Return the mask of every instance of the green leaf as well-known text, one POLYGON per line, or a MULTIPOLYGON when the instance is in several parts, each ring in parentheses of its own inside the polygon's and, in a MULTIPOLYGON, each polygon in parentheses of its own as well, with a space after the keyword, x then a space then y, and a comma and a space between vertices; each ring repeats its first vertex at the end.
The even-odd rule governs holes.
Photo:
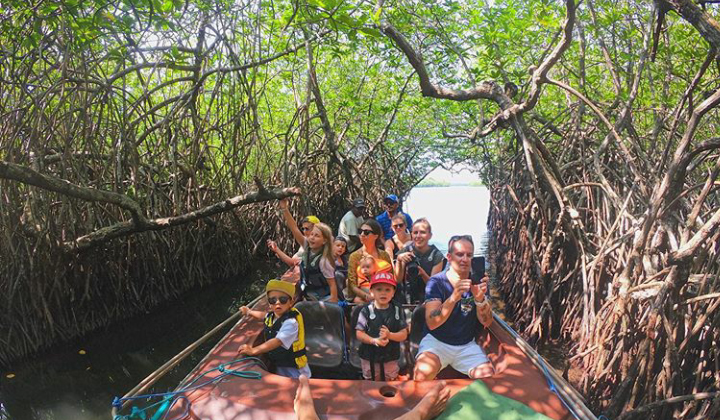
POLYGON ((364 27, 359 28, 359 30, 367 35, 378 38, 382 37, 382 33, 376 29, 372 28, 364 27))
POLYGON ((373 14, 372 18, 373 22, 377 24, 380 24, 380 17, 382 13, 383 8, 381 7, 373 14))
POLYGON ((172 0, 165 0, 162 4, 161 11, 164 13, 168 13, 172 11, 174 7, 174 4, 172 0))

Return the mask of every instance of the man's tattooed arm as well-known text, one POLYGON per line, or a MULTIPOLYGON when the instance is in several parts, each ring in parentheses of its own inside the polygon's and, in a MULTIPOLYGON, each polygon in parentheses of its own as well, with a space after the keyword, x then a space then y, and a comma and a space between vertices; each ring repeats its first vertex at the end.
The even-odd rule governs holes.
POLYGON ((452 303, 453 302, 447 301, 441 303, 438 301, 427 302, 426 322, 429 329, 433 330, 438 327, 445 323, 452 312, 453 308, 452 303))

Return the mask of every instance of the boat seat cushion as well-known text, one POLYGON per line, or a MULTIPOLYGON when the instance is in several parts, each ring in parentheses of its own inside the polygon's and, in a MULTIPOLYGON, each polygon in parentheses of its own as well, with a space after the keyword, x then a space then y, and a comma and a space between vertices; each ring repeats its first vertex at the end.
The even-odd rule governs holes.
POLYGON ((312 366, 331 368, 340 366, 344 356, 344 316, 342 308, 337 304, 313 301, 303 301, 294 305, 303 315, 308 363, 312 366))

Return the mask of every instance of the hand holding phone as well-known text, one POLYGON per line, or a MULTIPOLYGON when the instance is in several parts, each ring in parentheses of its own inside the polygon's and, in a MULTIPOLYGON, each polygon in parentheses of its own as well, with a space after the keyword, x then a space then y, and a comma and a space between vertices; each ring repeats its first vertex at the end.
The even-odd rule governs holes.
POLYGON ((483 256, 472 257, 471 264, 471 275, 470 277, 473 285, 480 284, 485 276, 485 257, 483 256))

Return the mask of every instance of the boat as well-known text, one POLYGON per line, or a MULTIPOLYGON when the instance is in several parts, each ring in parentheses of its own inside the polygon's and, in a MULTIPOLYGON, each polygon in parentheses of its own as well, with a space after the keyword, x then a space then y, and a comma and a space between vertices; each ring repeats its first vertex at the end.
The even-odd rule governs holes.
MULTIPOLYGON (((597 420, 576 391, 559 375, 506 323, 496 314, 491 326, 479 333, 478 338, 497 371, 491 378, 472 380, 448 367, 442 370, 435 381, 415 382, 409 376, 424 321, 424 307, 404 305, 411 314, 411 332, 403 347, 400 378, 395 381, 370 381, 361 379, 357 351, 358 343, 344 326, 350 308, 331 303, 303 301, 295 305, 304 317, 308 360, 313 374, 309 382, 315 405, 320 418, 337 420, 342 419, 383 420, 392 419, 409 411, 440 380, 444 380, 452 395, 447 408, 440 417, 449 419, 528 418, 563 420, 597 420)), ((152 395, 164 398, 153 404, 159 407, 152 419, 268 420, 294 419, 293 402, 298 384, 298 380, 276 375, 268 370, 262 358, 239 358, 237 351, 242 344, 259 342, 262 338, 263 321, 235 314, 224 323, 236 322, 227 333, 188 375, 174 392, 152 395)), ((128 411, 132 402, 148 401, 140 394, 207 338, 203 337, 148 377, 124 397, 114 402, 113 415, 114 420, 133 417, 119 413, 128 411)), ((264 311, 269 307, 263 293, 248 304, 252 309, 264 311)), ((149 412, 137 418, 151 418, 149 412)), ((222 323, 207 335, 221 329, 222 323)), ((136 406, 131 413, 140 414, 136 406)))

